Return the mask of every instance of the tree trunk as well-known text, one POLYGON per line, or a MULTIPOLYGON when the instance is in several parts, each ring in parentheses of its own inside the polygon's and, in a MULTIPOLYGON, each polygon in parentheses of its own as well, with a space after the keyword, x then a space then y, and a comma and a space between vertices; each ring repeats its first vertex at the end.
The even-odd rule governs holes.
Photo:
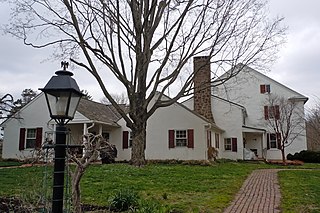
POLYGON ((74 173, 72 175, 72 198, 73 212, 77 213, 81 213, 82 212, 81 205, 81 197, 80 182, 82 175, 83 177, 84 172, 85 171, 81 169, 77 166, 74 173))
POLYGON ((141 166, 145 165, 145 155, 146 137, 146 124, 144 123, 145 124, 138 125, 138 127, 132 130, 133 137, 132 140, 132 145, 131 160, 131 164, 135 166, 141 167, 141 166))
POLYGON ((286 161, 285 154, 284 146, 281 146, 281 147, 282 161, 284 165, 286 165, 286 161))

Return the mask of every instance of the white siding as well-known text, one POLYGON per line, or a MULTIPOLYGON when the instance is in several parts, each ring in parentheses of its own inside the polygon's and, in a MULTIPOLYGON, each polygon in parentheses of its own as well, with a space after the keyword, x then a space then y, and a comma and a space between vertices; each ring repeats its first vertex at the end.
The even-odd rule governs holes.
MULTIPOLYGON (((214 119, 217 126, 224 130, 221 138, 220 136, 220 147, 218 150, 218 158, 224 158, 236 160, 237 159, 243 159, 243 154, 242 123, 243 119, 242 118, 242 108, 223 100, 213 97, 212 98, 212 110, 214 119), (237 138, 237 152, 227 151, 224 148, 224 138, 237 138)), ((193 109, 193 98, 192 98, 182 104, 186 106, 191 109, 193 109)))
MULTIPOLYGON (((232 79, 231 79, 223 85, 214 88, 214 94, 218 96, 239 104, 245 107, 247 112, 248 116, 246 120, 246 125, 252 127, 263 129, 267 129, 267 127, 264 118, 264 105, 267 105, 268 94, 260 94, 260 84, 269 84, 271 89, 271 93, 281 97, 287 98, 298 97, 305 97, 300 94, 264 75, 250 68, 246 68, 246 70, 242 71, 239 75, 232 79)), ((286 154, 298 152, 307 148, 306 145, 305 124, 303 121, 301 135, 289 146, 285 150, 286 154)), ((281 159, 281 154, 279 150, 275 149, 273 150, 268 150, 267 157, 269 159, 281 159)), ((299 103, 300 112, 304 113, 304 103, 302 99, 299 103)), ((264 142, 263 144, 263 148, 266 149, 266 133, 263 138, 264 142)), ((214 113, 214 117, 216 116, 214 113)))
MULTIPOLYGON (((146 159, 169 159, 192 160, 202 160, 207 159, 207 150, 206 131, 205 126, 207 122, 178 104, 174 104, 168 107, 158 109, 151 117, 148 121, 147 128, 146 159), (181 147, 177 147, 169 149, 169 145, 168 138, 169 140, 168 132, 170 129, 177 130, 181 130, 194 129, 194 148, 181 147)), ((122 150, 122 131, 129 131, 126 127, 123 118, 117 123, 123 127, 112 132, 116 136, 112 142, 115 143, 118 149, 118 160, 129 160, 131 156, 131 148, 122 150)))
POLYGON ((45 136, 44 132, 49 131, 53 131, 47 127, 47 123, 50 119, 48 110, 44 95, 40 94, 20 111, 19 114, 20 119, 11 119, 7 120, 4 124, 4 136, 3 153, 2 157, 6 159, 9 158, 15 158, 22 159, 32 157, 34 149, 26 149, 19 152, 19 138, 20 128, 32 128, 43 127, 43 139, 45 136))

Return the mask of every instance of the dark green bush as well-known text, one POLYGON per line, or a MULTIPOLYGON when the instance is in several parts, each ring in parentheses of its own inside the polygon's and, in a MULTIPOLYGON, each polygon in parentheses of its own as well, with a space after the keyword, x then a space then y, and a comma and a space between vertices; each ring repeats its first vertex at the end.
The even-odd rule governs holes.
POLYGON ((287 155, 287 159, 290 160, 299 160, 308 163, 320 163, 320 152, 311 151, 305 150, 302 151, 298 153, 293 154, 295 155, 289 154, 287 155))

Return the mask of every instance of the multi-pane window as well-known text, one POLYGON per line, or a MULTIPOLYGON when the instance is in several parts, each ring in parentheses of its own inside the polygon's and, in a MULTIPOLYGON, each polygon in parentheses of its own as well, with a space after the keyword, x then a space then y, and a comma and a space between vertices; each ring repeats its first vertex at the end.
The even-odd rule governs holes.
POLYGON ((225 138, 224 145, 226 151, 229 151, 230 150, 231 152, 232 146, 231 138, 225 138))
POLYGON ((269 84, 263 84, 261 85, 260 86, 260 92, 261 94, 270 93, 270 89, 271 91, 270 86, 269 84))
POLYGON ((28 128, 30 129, 24 128, 20 128, 19 139, 19 149, 20 151, 26 149, 32 149, 37 148, 35 149, 41 148, 42 140, 42 127, 37 127, 39 128, 28 128))
POLYGON ((272 148, 277 148, 277 141, 276 134, 269 134, 269 147, 272 148))
POLYGON ((274 119, 279 120, 280 118, 280 110, 279 105, 274 105, 276 106, 264 106, 264 116, 266 120, 270 119, 274 119))
POLYGON ((176 141, 175 139, 176 145, 178 147, 182 147, 187 146, 187 131, 185 130, 176 130, 175 133, 175 137, 176 141))
POLYGON ((36 140, 36 129, 26 129, 26 148, 35 148, 36 140))
POLYGON ((225 138, 224 141, 224 145, 225 151, 228 151, 237 152, 237 138, 225 138))
POLYGON ((170 129, 172 130, 168 130, 168 135, 169 149, 177 147, 181 147, 194 148, 194 131, 193 129, 181 130, 176 130, 170 129))
POLYGON ((274 149, 281 149, 281 133, 268 133, 267 136, 267 149, 273 148, 274 149))

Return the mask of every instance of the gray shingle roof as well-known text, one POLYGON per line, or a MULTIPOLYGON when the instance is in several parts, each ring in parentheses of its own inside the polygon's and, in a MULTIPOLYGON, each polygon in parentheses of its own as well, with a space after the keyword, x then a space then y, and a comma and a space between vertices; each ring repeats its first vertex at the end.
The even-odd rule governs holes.
POLYGON ((112 105, 108 105, 92 101, 91 100, 81 99, 77 110, 79 112, 89 119, 92 120, 106 123, 115 124, 121 117, 119 113, 117 111, 112 105))

